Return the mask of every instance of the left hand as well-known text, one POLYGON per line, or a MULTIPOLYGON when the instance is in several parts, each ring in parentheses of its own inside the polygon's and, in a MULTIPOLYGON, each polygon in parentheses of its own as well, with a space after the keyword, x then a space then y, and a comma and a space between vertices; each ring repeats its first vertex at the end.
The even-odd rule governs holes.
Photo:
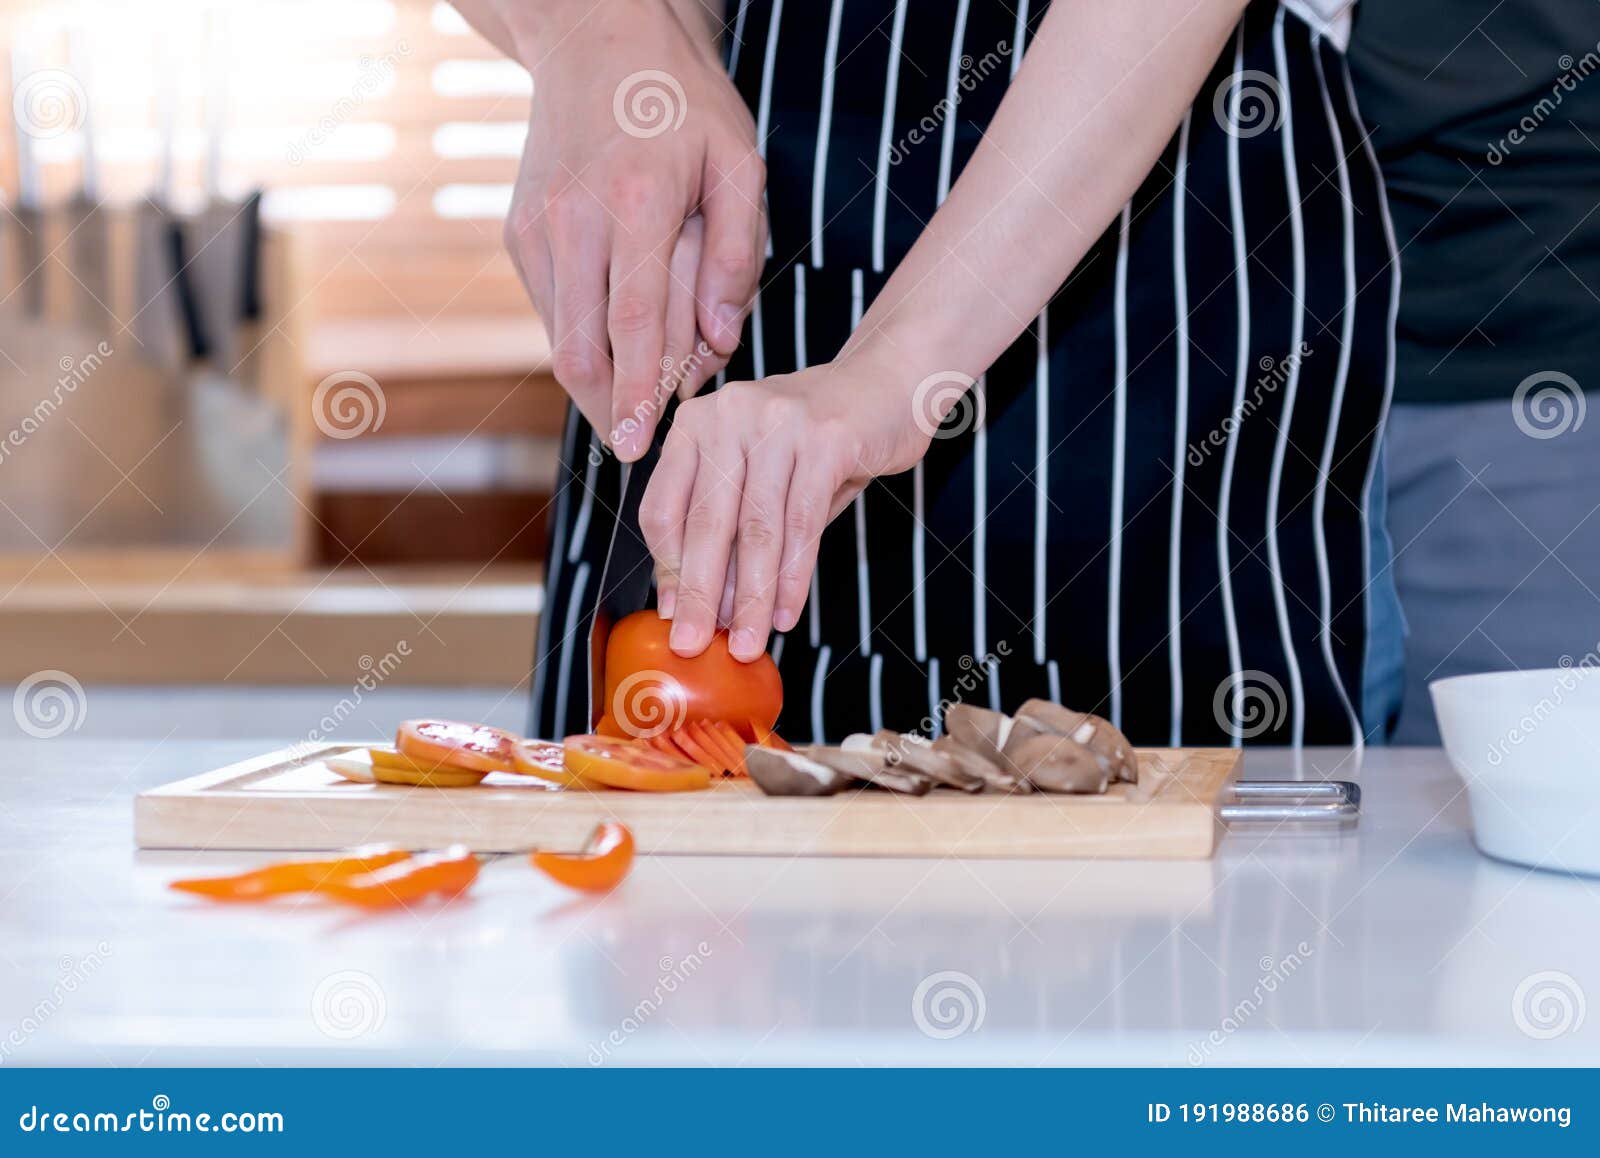
POLYGON ((808 593, 822 531, 874 477, 910 469, 932 441, 914 419, 912 392, 897 381, 905 371, 857 357, 755 382, 737 382, 681 404, 640 508, 641 529, 656 561, 659 612, 674 621, 669 644, 678 655, 693 656, 705 650, 721 620, 729 624, 731 654, 748 662, 763 653, 770 631, 788 631, 797 623, 808 593))

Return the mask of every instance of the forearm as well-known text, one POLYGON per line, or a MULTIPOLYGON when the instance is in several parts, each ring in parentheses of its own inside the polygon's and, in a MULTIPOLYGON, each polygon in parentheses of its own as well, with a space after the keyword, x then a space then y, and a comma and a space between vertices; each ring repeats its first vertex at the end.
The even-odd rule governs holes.
POLYGON ((931 374, 954 370, 976 377, 1028 326, 1151 170, 1212 66, 1243 9, 1245 0, 1056 0, 1029 47, 1024 64, 961 176, 876 301, 841 356, 899 368, 897 388, 908 389, 931 374))
POLYGON ((453 5, 476 31, 508 57, 528 63, 553 50, 574 29, 599 10, 606 7, 621 8, 640 3, 665 4, 692 35, 714 55, 718 50, 723 23, 721 0, 547 0, 452 0, 453 5))

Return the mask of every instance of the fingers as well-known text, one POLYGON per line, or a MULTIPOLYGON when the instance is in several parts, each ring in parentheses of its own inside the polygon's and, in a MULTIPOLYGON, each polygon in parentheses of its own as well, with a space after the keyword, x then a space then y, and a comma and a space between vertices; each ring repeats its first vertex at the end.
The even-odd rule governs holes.
POLYGON ((738 520, 735 560, 736 579, 732 605, 730 652, 738 659, 749 662, 765 650, 768 634, 772 627, 784 538, 785 513, 793 469, 792 444, 786 439, 772 438, 746 460, 744 490, 738 520))
POLYGON ((703 433, 691 498, 683 518, 683 542, 680 575, 669 643, 673 652, 689 658, 702 652, 713 637, 739 514, 746 466, 740 443, 712 431, 703 433))
POLYGON ((791 631, 798 622, 809 592, 811 577, 816 565, 822 534, 829 521, 830 501, 833 497, 833 482, 816 461, 817 456, 802 456, 796 464, 784 507, 782 555, 773 612, 773 628, 781 632, 791 631))
POLYGON ((603 438, 612 429, 611 396, 612 367, 607 336, 608 232, 604 210, 587 198, 578 201, 556 197, 548 205, 551 228, 548 233, 553 281, 553 317, 546 322, 551 332, 553 374, 603 438))
POLYGON ((614 229, 607 325, 613 359, 612 410, 613 448, 621 461, 633 462, 646 450, 665 399, 657 397, 666 334, 669 264, 682 222, 664 214, 652 180, 635 175, 617 180, 620 224, 614 229))
POLYGON ((702 211, 706 221, 704 247, 696 288, 700 332, 720 355, 730 355, 737 345, 746 313, 758 287, 765 252, 762 201, 766 168, 754 150, 723 160, 708 156, 703 182, 702 211))
POLYGON ((670 259, 665 326, 665 352, 661 363, 662 381, 674 391, 679 391, 684 381, 696 371, 695 347, 697 332, 694 286, 700 262, 704 229, 704 219, 696 214, 684 222, 670 259))
POLYGON ((670 430, 640 506, 641 531, 656 563, 657 606, 660 617, 669 619, 674 616, 682 561, 684 518, 690 502, 697 473, 698 450, 682 425, 670 430))

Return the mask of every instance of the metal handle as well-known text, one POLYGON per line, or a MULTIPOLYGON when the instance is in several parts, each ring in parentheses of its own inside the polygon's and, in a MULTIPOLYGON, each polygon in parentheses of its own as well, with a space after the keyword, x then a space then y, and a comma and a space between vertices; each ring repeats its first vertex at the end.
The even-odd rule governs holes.
POLYGON ((1355 826, 1359 822, 1361 793, 1358 784, 1346 781, 1314 781, 1257 780, 1236 782, 1231 787, 1232 802, 1222 803, 1218 809, 1219 818, 1230 825, 1237 823, 1280 823, 1301 822, 1329 828, 1346 828, 1355 826))

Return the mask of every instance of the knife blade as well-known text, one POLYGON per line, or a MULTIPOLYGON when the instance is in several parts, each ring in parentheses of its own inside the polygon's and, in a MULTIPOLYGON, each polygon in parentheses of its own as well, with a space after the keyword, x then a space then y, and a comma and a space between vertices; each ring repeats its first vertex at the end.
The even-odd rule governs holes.
POLYGON ((601 573, 596 604, 589 635, 590 658, 588 700, 590 727, 596 726, 605 710, 605 651, 610 632, 617 621, 650 605, 654 576, 654 562, 639 526, 639 507, 661 453, 662 445, 677 404, 670 401, 647 451, 639 460, 623 466, 621 499, 601 573))

